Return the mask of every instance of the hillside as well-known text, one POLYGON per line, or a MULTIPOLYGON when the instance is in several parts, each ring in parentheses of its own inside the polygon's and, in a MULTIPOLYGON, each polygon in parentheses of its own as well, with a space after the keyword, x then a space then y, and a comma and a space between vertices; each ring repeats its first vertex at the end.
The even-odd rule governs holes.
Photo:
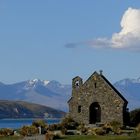
POLYGON ((5 118, 42 118, 46 117, 53 118, 59 118, 64 117, 65 113, 62 111, 57 110, 52 108, 37 104, 31 103, 20 101, 12 101, 4 100, 0 100, 0 119, 5 118))

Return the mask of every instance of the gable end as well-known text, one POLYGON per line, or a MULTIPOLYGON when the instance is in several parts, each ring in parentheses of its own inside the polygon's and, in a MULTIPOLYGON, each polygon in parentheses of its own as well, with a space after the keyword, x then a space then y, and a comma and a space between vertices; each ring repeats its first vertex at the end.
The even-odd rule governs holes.
POLYGON ((129 103, 128 102, 122 95, 110 82, 102 75, 101 76, 106 83, 119 95, 124 101, 125 103, 129 103))

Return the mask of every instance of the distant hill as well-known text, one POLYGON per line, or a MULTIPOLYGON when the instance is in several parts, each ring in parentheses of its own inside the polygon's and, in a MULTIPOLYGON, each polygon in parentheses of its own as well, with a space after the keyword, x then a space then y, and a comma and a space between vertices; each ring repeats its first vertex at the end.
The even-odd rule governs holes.
POLYGON ((0 119, 7 118, 45 118, 43 117, 52 118, 59 118, 64 117, 65 113, 65 112, 58 110, 48 107, 45 106, 32 103, 30 103, 22 101, 12 101, 4 100, 0 100, 0 119))

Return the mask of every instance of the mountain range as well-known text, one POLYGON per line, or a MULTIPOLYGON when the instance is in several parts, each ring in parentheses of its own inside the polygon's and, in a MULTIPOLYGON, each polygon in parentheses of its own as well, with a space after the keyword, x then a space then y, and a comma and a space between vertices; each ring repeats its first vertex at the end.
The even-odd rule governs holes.
POLYGON ((140 78, 135 79, 131 79, 127 78, 128 79, 124 79, 119 81, 114 84, 114 85, 120 92, 128 101, 128 106, 130 110, 137 108, 140 108, 140 78))
POLYGON ((63 85, 56 81, 49 81, 37 79, 32 79, 34 80, 29 80, 13 84, 6 84, 0 83, 0 99, 3 100, 10 100, 21 101, 25 101, 33 103, 41 104, 42 105, 49 106, 53 108, 65 111, 69 110, 68 109, 67 102, 70 96, 71 92, 71 85, 63 85))
MULTIPOLYGON (((33 103, 41 104, 42 105, 49 106, 53 108, 65 111, 68 111, 68 107, 67 102, 69 99, 71 95, 71 89, 72 91, 71 85, 66 85, 54 80, 52 81, 43 80, 37 79, 32 79, 34 80, 29 80, 12 84, 8 84, 0 83, 0 99, 3 100, 4 100, 25 101, 33 103)), ((131 111, 132 109, 140 107, 140 78, 136 79, 124 79, 117 82, 114 85, 120 92, 128 101, 129 102, 128 107, 129 107, 131 111)))

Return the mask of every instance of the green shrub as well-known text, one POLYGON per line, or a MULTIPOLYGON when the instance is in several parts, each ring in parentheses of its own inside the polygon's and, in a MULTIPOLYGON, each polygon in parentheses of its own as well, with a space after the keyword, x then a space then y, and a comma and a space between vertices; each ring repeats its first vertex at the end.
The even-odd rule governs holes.
POLYGON ((96 128, 95 131, 96 135, 102 135, 106 134, 106 131, 102 128, 96 128))
POLYGON ((49 125, 48 129, 51 131, 57 130, 61 130, 62 128, 61 124, 53 124, 49 125))
POLYGON ((67 132, 67 129, 64 127, 63 128, 62 126, 61 131, 64 136, 67 132))
POLYGON ((105 130, 101 127, 97 127, 99 128, 88 128, 87 135, 105 135, 106 134, 106 130, 105 130))
POLYGON ((138 124, 135 130, 137 134, 140 134, 140 124, 138 124))
POLYGON ((130 125, 136 127, 140 122, 140 109, 136 109, 130 112, 130 125))
POLYGON ((66 134, 67 130, 63 125, 59 124, 53 124, 49 125, 48 130, 50 131, 54 131, 59 130, 63 133, 61 134, 66 134))
POLYGON ((45 134, 47 131, 48 127, 47 123, 43 120, 35 120, 34 122, 33 120, 32 126, 35 126, 36 128, 41 127, 41 134, 45 134))
POLYGON ((8 136, 13 135, 13 130, 8 128, 4 128, 0 130, 0 135, 3 136, 8 136))
POLYGON ((77 130, 78 130, 83 134, 87 134, 88 130, 88 128, 86 128, 84 124, 80 124, 77 128, 77 130))
POLYGON ((106 135, 107 134, 113 131, 112 128, 111 124, 110 123, 106 123, 102 126, 103 130, 105 130, 106 135))
POLYGON ((32 125, 30 126, 23 126, 20 130, 20 134, 24 136, 30 136, 36 134, 38 134, 38 128, 32 125))
POLYGON ((44 128, 48 126, 47 125, 45 121, 43 120, 36 120, 32 122, 32 125, 36 127, 40 127, 44 128))
POLYGON ((76 129, 77 129, 77 128, 79 125, 79 123, 75 122, 72 118, 68 117, 65 117, 62 121, 61 124, 62 129, 63 128, 70 129, 74 129, 72 130, 76 129))
POLYGON ((46 138, 44 139, 49 140, 54 140, 54 133, 50 131, 48 131, 45 135, 46 138))
POLYGON ((109 123, 111 124, 110 125, 112 130, 115 134, 119 134, 121 129, 121 123, 117 121, 113 121, 109 123))

